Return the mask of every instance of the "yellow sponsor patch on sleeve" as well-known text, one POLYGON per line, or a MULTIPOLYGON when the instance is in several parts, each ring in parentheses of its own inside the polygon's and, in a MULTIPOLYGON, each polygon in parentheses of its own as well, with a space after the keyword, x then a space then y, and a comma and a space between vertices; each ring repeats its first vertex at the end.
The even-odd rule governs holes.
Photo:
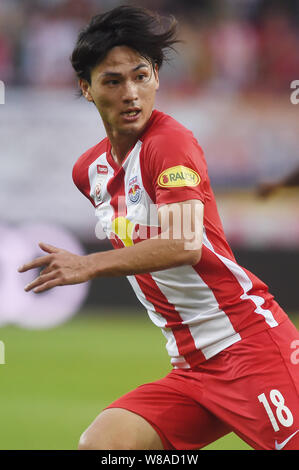
POLYGON ((196 186, 200 183, 201 179, 197 172, 185 166, 180 165, 178 166, 170 167, 162 172, 159 176, 157 182, 160 187, 189 187, 196 186))

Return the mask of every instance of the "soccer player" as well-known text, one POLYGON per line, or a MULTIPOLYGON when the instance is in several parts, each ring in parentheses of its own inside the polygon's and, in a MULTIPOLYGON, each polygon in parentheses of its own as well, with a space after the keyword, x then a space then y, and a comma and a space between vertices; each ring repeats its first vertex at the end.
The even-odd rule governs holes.
POLYGON ((166 51, 176 43, 176 23, 162 23, 157 16, 136 7, 121 6, 107 13, 95 16, 80 34, 71 58, 84 97, 97 107, 106 130, 107 137, 82 155, 74 165, 73 178, 78 188, 91 202, 114 249, 82 256, 43 243, 39 244, 46 254, 21 267, 20 272, 43 266, 41 274, 24 289, 38 293, 57 286, 83 282, 104 276, 127 276, 137 296, 146 309, 150 318, 166 337, 172 370, 165 378, 139 387, 117 400, 100 413, 83 433, 79 442, 79 449, 199 449, 232 431, 255 449, 299 449, 299 415, 298 398, 299 382, 297 352, 299 345, 299 333, 261 280, 238 264, 225 238, 210 183, 203 151, 191 132, 173 118, 154 108, 155 97, 159 84, 159 73, 166 51))
POLYGON ((264 182, 259 185, 257 189, 258 196, 263 197, 261 198, 266 198, 273 195, 277 191, 283 188, 299 187, 299 167, 296 167, 295 170, 285 177, 281 179, 276 180, 269 182, 264 182))

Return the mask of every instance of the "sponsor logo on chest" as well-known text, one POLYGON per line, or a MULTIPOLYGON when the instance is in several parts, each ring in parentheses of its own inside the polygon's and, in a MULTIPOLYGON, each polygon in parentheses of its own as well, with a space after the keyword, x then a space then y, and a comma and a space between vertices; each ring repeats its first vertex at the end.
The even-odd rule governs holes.
POLYGON ((107 175, 108 173, 108 169, 107 165, 99 164, 97 166, 97 174, 100 175, 107 175))

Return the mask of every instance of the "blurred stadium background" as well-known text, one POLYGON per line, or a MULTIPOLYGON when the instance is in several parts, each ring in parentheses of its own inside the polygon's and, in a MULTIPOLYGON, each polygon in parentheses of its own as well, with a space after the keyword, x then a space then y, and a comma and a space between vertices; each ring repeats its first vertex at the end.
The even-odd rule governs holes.
MULTIPOLYGON (((169 113, 192 130, 205 152, 212 182, 225 230, 238 261, 268 283, 272 293, 298 325, 299 190, 283 190, 266 200, 258 198, 256 188, 261 181, 276 179, 291 172, 299 163, 298 134, 298 105, 291 104, 291 82, 299 78, 299 2, 295 0, 155 0, 135 2, 112 0, 0 0, 0 79, 5 85, 5 104, 0 105, 1 200, 0 247, 0 338, 6 354, 0 361, 1 449, 75 449, 79 435, 103 407, 122 394, 140 384, 163 376, 170 369, 162 336, 148 320, 125 279, 105 279, 82 286, 70 286, 37 296, 23 293, 23 286, 33 277, 16 275, 16 267, 39 253, 37 243, 41 240, 81 253, 109 249, 109 244, 95 235, 96 221, 92 207, 74 187, 71 176, 72 166, 80 154, 103 138, 104 131, 95 109, 77 96, 77 86, 69 60, 78 31, 93 15, 125 3, 142 5, 165 14, 172 13, 180 20, 180 35, 185 41, 161 71, 161 86, 157 100, 157 108, 169 113)), ((243 449, 249 448, 233 434, 213 444, 210 448, 243 449)))

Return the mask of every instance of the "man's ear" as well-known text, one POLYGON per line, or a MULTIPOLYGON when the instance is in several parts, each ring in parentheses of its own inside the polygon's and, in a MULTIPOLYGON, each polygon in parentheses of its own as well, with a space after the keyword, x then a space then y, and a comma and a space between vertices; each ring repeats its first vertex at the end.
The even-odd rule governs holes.
POLYGON ((79 79, 79 85, 83 95, 86 100, 90 102, 93 102, 93 98, 90 91, 90 84, 86 81, 88 80, 83 79, 79 79))

